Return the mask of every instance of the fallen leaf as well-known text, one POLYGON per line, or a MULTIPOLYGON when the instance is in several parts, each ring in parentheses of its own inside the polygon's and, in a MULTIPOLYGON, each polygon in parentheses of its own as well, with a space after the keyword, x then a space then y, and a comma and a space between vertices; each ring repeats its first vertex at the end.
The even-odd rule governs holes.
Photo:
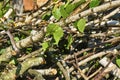
POLYGON ((48 0, 35 0, 37 1, 33 0, 23 0, 24 10, 24 11, 28 11, 35 10, 38 8, 42 6, 48 2, 48 0))
POLYGON ((37 6, 35 4, 34 0, 23 0, 24 10, 27 11, 33 10, 37 8, 37 6))

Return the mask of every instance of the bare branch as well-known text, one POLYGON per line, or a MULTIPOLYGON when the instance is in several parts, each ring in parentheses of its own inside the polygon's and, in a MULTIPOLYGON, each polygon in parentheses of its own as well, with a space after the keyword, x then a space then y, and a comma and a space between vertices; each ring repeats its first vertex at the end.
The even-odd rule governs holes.
MULTIPOLYGON (((20 49, 31 46, 33 43, 37 42, 42 40, 45 34, 43 30, 40 31, 33 36, 30 36, 16 43, 17 48, 20 49)), ((6 49, 5 54, 4 52, 1 56, 0 54, 0 63, 3 61, 8 61, 12 56, 12 50, 13 50, 11 46, 7 48, 6 49)))
POLYGON ((104 11, 115 7, 120 6, 120 1, 118 0, 116 1, 112 1, 99 6, 92 9, 89 9, 82 12, 73 16, 71 16, 68 18, 67 18, 65 22, 68 23, 73 22, 81 18, 82 17, 84 17, 94 13, 104 11))
MULTIPOLYGON (((78 63, 79 66, 88 62, 96 58, 101 57, 107 54, 112 53, 114 54, 114 49, 118 49, 119 48, 120 50, 120 45, 119 45, 115 47, 105 51, 97 53, 83 60, 78 63)), ((70 72, 74 70, 74 67, 71 67, 69 70, 70 72)))
POLYGON ((8 70, 8 72, 2 72, 0 76, 0 80, 14 80, 17 78, 15 77, 22 76, 25 71, 29 68, 34 67, 32 66, 37 66, 41 64, 45 64, 45 62, 43 58, 39 57, 35 58, 30 58, 26 60, 20 64, 19 65, 18 67, 14 67, 14 68, 8 70))
MULTIPOLYGON (((120 70, 115 64, 111 62, 108 66, 105 71, 106 72, 113 71, 111 73, 119 78, 120 78, 120 70)), ((105 67, 109 62, 109 59, 106 57, 103 58, 98 62, 105 67)))
POLYGON ((70 80, 70 76, 68 74, 67 69, 66 71, 60 62, 57 62, 57 64, 60 69, 63 73, 65 77, 66 80, 70 80))
POLYGON ((21 51, 17 48, 17 47, 13 36, 8 29, 6 32, 10 39, 13 49, 18 53, 21 51))

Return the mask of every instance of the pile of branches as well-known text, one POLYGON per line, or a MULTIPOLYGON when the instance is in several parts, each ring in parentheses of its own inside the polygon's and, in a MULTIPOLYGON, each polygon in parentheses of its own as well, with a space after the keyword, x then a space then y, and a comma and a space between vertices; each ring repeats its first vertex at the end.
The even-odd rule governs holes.
POLYGON ((14 5, 18 4, 13 2, 14 6, 10 7, 0 20, 0 58, 0 80, 14 80, 18 79, 27 80, 80 80, 99 80, 104 79, 102 80, 110 79, 114 80, 120 78, 119 60, 120 44, 119 45, 120 39, 120 4, 120 0, 101 0, 99 5, 89 9, 89 5, 91 0, 80 0, 69 0, 69 4, 77 4, 80 3, 72 12, 65 17, 60 15, 59 19, 54 16, 53 10, 56 6, 59 10, 60 5, 67 5, 68 3, 66 1, 60 0, 55 1, 53 0, 43 0, 46 1, 44 5, 40 6, 36 9, 31 11, 25 11, 21 5, 17 6, 14 5), (49 33, 51 35, 48 35, 50 24, 54 24, 56 26, 60 26, 63 32, 63 35, 57 43, 52 33, 55 31, 53 27, 53 32, 49 33), (78 20, 82 20, 86 18, 85 29, 81 30, 79 27, 75 27, 75 23, 80 21, 78 20))

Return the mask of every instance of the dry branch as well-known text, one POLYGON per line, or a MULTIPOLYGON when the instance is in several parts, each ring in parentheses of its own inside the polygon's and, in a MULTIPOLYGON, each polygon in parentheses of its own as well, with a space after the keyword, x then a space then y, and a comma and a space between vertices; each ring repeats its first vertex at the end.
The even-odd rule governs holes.
POLYGON ((21 61, 22 61, 28 58, 30 58, 34 56, 35 58, 35 56, 39 56, 40 54, 40 56, 44 54, 45 53, 41 51, 43 51, 41 48, 25 56, 21 57, 16 60, 21 61))
POLYGON ((37 70, 33 69, 29 69, 28 72, 35 71, 39 72, 41 75, 48 76, 53 76, 57 74, 57 70, 55 69, 41 69, 37 70))
POLYGON ((6 31, 6 32, 10 39, 12 46, 16 53, 19 53, 20 51, 17 47, 13 36, 9 30, 6 31))
POLYGON ((30 75, 34 75, 35 76, 33 80, 45 80, 42 75, 42 74, 38 72, 35 70, 29 69, 28 71, 30 75))
POLYGON ((37 66, 41 64, 45 64, 45 62, 43 58, 39 57, 34 57, 36 58, 30 58, 26 60, 20 64, 19 63, 18 67, 13 67, 15 68, 10 69, 6 72, 7 71, 2 72, 0 76, 0 80, 14 80, 17 78, 15 77, 22 76, 25 71, 29 68, 34 67, 32 66, 37 66))
POLYGON ((106 26, 110 26, 111 26, 112 25, 115 26, 119 25, 118 26, 120 25, 120 23, 118 21, 116 24, 113 20, 111 23, 112 24, 110 25, 110 22, 109 24, 108 18, 109 18, 114 15, 120 11, 120 7, 118 8, 117 8, 105 16, 101 19, 97 19, 93 21, 90 21, 85 25, 89 27, 92 26, 93 26, 98 23, 101 25, 104 26, 108 25, 106 26), (100 23, 101 23, 102 24, 100 24, 100 23))
POLYGON ((118 6, 120 6, 120 0, 116 0, 118 1, 112 1, 104 4, 91 9, 86 10, 73 16, 68 17, 65 22, 68 23, 74 22, 75 21, 81 18, 82 17, 88 16, 88 15, 99 12, 104 11, 109 9, 114 8, 118 6))
POLYGON ((101 33, 91 34, 90 37, 105 37, 106 35, 106 37, 117 34, 120 34, 120 30, 118 30, 114 32, 106 33, 107 32, 101 33))
POLYGON ((66 71, 60 62, 57 62, 57 64, 60 69, 63 73, 64 76, 66 80, 70 80, 70 76, 67 70, 66 71))
POLYGON ((1 17, 0 20, 1 20, 0 22, 1 23, 1 21, 4 22, 5 20, 9 18, 10 15, 12 14, 13 10, 11 7, 4 15, 2 19, 1 17))
MULTIPOLYGON (((20 41, 16 43, 17 48, 20 49, 28 47, 34 44, 34 43, 42 40, 45 34, 43 30, 40 31, 33 36, 30 36, 24 39, 23 39, 20 41)), ((6 49, 4 53, 1 54, 3 55, 0 55, 0 63, 3 61, 9 61, 9 60, 12 56, 12 54, 13 50, 11 46, 7 48, 6 49)))
MULTIPOLYGON (((108 50, 97 53, 83 60, 78 63, 79 66, 84 64, 96 58, 102 57, 103 56, 107 54, 111 54, 110 53, 114 54, 114 49, 120 49, 120 45, 117 46, 108 50)), ((69 70, 69 72, 72 72, 74 69, 74 67, 71 67, 69 70)))
MULTIPOLYGON (((115 64, 111 62, 105 70, 104 72, 106 73, 112 71, 111 73, 119 78, 120 78, 120 70, 115 64)), ((105 67, 106 67, 109 62, 109 59, 106 57, 103 58, 98 62, 105 67)))

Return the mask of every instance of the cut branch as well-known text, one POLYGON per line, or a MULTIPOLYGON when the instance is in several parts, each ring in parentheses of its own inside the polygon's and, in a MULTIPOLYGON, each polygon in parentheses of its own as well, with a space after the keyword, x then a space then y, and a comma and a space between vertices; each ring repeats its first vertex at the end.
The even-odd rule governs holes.
MULTIPOLYGON (((111 73, 119 78, 120 78, 120 70, 115 64, 111 62, 105 70, 104 72, 107 72, 105 73, 112 71, 111 73)), ((109 59, 106 57, 103 58, 98 62, 105 67, 107 67, 105 66, 109 63, 109 59)))
POLYGON ((36 71, 40 73, 42 75, 49 76, 53 76, 57 74, 57 70, 55 69, 46 69, 36 70, 32 69, 34 70, 31 69, 27 71, 36 71))
POLYGON ((29 68, 34 67, 32 66, 37 66, 41 64, 45 64, 45 62, 43 58, 39 57, 35 58, 30 58, 26 60, 20 64, 19 65, 18 67, 12 68, 11 70, 9 69, 6 73, 5 71, 1 73, 0 78, 0 80, 16 80, 14 79, 18 76, 22 76, 25 71, 29 68))
POLYGON ((82 17, 84 17, 92 14, 95 13, 107 10, 112 8, 116 8, 114 7, 120 6, 120 0, 116 0, 118 1, 112 1, 99 6, 91 9, 86 10, 80 13, 73 16, 71 16, 68 18, 67 18, 65 22, 68 23, 74 22, 75 21, 81 18, 82 17))
MULTIPOLYGON (((96 58, 101 57, 107 54, 113 53, 114 55, 115 51, 114 53, 114 49, 120 49, 120 45, 119 45, 115 47, 105 51, 101 52, 98 53, 87 58, 83 60, 78 63, 79 66, 84 64, 96 58)), ((74 69, 74 67, 71 67, 69 70, 69 72, 72 72, 74 69)))
MULTIPOLYGON (((34 43, 42 40, 45 34, 43 30, 41 30, 41 32, 40 30, 38 34, 37 32, 34 36, 30 36, 16 43, 17 48, 20 49, 25 48, 30 46, 34 43)), ((3 61, 9 61, 12 56, 12 52, 13 50, 11 46, 7 48, 6 48, 5 52, 0 56, 0 63, 3 61)))

